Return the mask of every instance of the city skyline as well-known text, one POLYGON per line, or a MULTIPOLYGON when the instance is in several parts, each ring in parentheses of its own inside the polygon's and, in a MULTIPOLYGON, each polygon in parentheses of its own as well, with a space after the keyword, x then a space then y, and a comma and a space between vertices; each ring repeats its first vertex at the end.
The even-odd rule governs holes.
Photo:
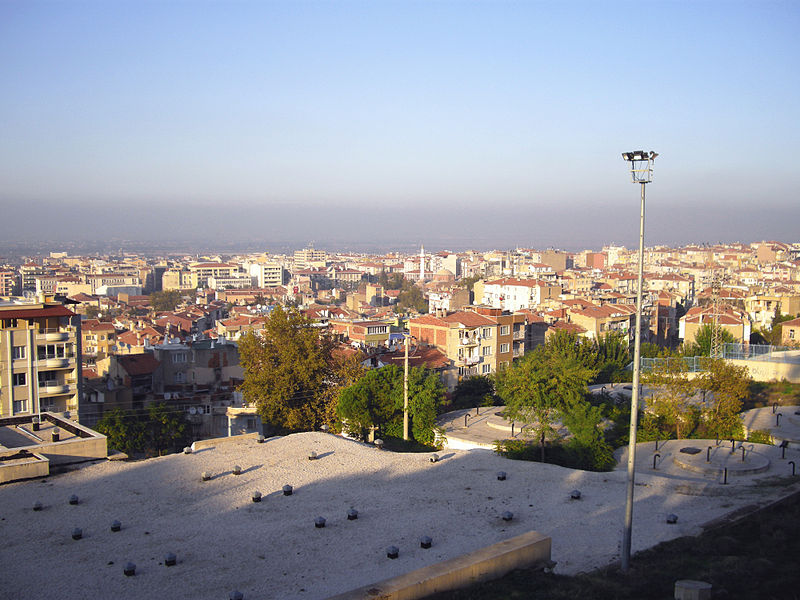
POLYGON ((660 152, 648 196, 647 245, 794 239, 800 221, 792 203, 800 177, 788 158, 800 138, 794 107, 800 103, 800 87, 792 74, 800 46, 795 37, 800 11, 792 2, 736 3, 510 3, 466 2, 438 3, 94 3, 6 2, 0 6, 0 78, 7 92, 0 99, 4 136, 0 149, 0 234, 5 240, 49 239, 59 241, 120 238, 207 242, 247 239, 278 245, 384 246, 429 244, 455 249, 527 246, 576 250, 610 244, 635 245, 638 231, 638 189, 630 184, 621 152, 640 148, 660 152))

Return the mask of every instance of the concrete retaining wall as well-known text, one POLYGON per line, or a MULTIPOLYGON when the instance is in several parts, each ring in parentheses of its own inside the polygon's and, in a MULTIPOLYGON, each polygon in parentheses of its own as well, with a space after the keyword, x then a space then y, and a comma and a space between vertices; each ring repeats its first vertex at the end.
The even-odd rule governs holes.
MULTIPOLYGON (((0 459, 0 483, 18 480, 45 476, 49 475, 49 462, 47 458, 37 453, 27 453, 31 456, 28 458, 15 460, 10 464, 4 464, 0 459)), ((5 451, 1 454, 9 456, 20 452, 16 449, 13 451, 5 451)))
POLYGON ((747 368, 749 373, 753 380, 765 382, 786 380, 792 383, 800 383, 800 364, 796 363, 782 362, 772 362, 757 360, 729 360, 729 362, 737 366, 743 366, 747 368))
POLYGON ((536 531, 532 531, 455 558, 426 567, 377 583, 365 586, 330 598, 329 600, 416 600, 440 592, 465 587, 481 581, 496 579, 515 569, 528 568, 551 561, 551 539, 536 531))
POLYGON ((256 440, 261 435, 257 432, 226 437, 215 438, 204 440, 199 440, 192 443, 192 450, 194 451, 205 448, 212 448, 221 444, 236 442, 248 439, 256 440))

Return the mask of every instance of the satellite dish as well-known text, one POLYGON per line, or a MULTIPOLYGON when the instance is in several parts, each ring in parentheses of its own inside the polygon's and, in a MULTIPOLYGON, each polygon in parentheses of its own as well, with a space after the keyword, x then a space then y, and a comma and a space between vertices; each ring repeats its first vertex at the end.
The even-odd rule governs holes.
POLYGON ((189 412, 191 415, 195 415, 197 414, 197 410, 196 407, 193 406, 189 408, 189 412))

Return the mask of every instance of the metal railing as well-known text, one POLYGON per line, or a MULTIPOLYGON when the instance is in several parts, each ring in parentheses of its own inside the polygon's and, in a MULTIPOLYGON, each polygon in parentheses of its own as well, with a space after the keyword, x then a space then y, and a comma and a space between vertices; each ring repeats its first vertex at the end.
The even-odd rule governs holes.
MULTIPOLYGON (((722 358, 728 360, 746 360, 785 363, 800 363, 800 347, 788 347, 734 343, 724 343, 722 350, 722 358)), ((693 373, 705 371, 709 356, 695 356, 691 357, 645 358, 640 359, 642 371, 651 370, 654 366, 672 361, 681 361, 685 363, 687 372, 693 373)), ((630 371, 633 366, 633 361, 627 367, 630 371)))

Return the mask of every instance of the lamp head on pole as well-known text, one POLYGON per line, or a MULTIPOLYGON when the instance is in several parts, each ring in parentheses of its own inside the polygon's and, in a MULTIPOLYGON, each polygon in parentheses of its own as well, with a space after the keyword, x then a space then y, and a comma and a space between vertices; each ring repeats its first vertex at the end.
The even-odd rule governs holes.
POLYGON ((622 158, 631 163, 631 175, 633 183, 648 183, 652 181, 652 164, 658 155, 657 152, 637 150, 639 151, 626 152, 622 153, 622 158))

